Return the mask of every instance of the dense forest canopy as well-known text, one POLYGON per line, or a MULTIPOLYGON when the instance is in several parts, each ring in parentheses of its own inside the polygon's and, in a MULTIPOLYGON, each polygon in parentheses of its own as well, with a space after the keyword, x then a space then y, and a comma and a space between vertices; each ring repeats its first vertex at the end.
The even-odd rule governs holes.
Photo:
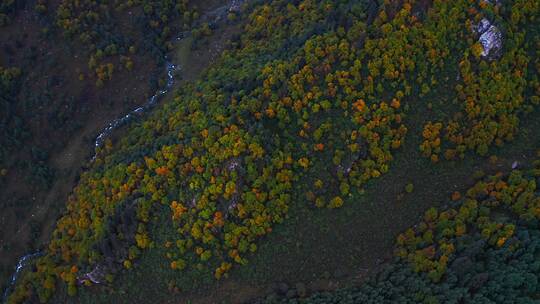
MULTIPOLYGON (((110 282, 135 265, 142 252, 164 247, 171 270, 210 272, 217 281, 227 276, 232 267, 249 264, 249 258, 277 225, 286 224, 290 207, 303 204, 313 208, 336 209, 363 196, 365 186, 394 168, 394 155, 412 135, 424 138, 418 149, 433 162, 458 161, 474 154, 487 157, 492 150, 513 140, 520 130, 520 120, 534 110, 540 100, 539 57, 540 4, 533 0, 503 1, 337 1, 317 0, 287 1, 277 0, 245 5, 241 32, 199 80, 181 87, 173 98, 143 121, 133 124, 122 138, 97 149, 97 157, 75 186, 43 256, 21 276, 8 302, 49 301, 59 289, 75 297, 78 288, 110 282), (486 18, 503 36, 501 50, 487 51, 476 29, 486 18), (432 114, 424 123, 406 119, 415 109, 427 109, 432 114), (153 224, 169 227, 165 242, 148 232, 153 224), (167 221, 157 221, 164 214, 167 221)), ((527 176, 516 170, 509 176, 495 175, 478 183, 462 197, 456 193, 454 207, 444 211, 428 210, 423 222, 398 237, 396 249, 397 262, 362 289, 330 295, 316 295, 306 303, 368 300, 374 303, 394 300, 432 303, 465 300, 481 302, 532 300, 539 287, 532 279, 526 282, 518 276, 537 278, 539 200, 535 193, 537 170, 527 176), (478 258, 486 260, 463 275, 451 266, 457 261, 474 263, 478 258), (511 280, 482 282, 501 272, 510 273, 511 280), (411 274, 414 293, 404 293, 403 278, 411 274), (478 244, 485 253, 465 254, 469 244, 478 244), (515 263, 515 268, 503 267, 502 255, 515 263), (504 218, 493 218, 498 211, 504 218)), ((92 45, 89 63, 100 81, 109 79, 113 69, 100 60, 105 56, 118 56, 129 70, 130 40, 120 40, 109 45, 100 41, 110 28, 94 29, 113 4, 75 4, 68 0, 58 8, 55 21, 63 27, 66 35, 92 45)), ((155 45, 165 51, 172 32, 167 23, 169 11, 184 11, 183 22, 194 19, 185 2, 152 5, 145 2, 140 4, 154 33, 155 45)), ((1 87, 9 90, 11 80, 1 87)), ((118 5, 123 9, 132 3, 118 5)))

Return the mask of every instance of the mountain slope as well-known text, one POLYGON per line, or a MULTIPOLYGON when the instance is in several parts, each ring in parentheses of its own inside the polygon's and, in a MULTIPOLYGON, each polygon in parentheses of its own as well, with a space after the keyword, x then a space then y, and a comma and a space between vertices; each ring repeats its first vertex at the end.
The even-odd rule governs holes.
POLYGON ((300 207, 335 209, 360 200, 366 188, 394 167, 395 154, 412 136, 426 139, 417 147, 434 163, 439 162, 439 154, 450 160, 471 155, 472 150, 483 156, 496 146, 512 140, 519 130, 519 119, 533 110, 538 98, 538 58, 533 55, 539 39, 534 23, 540 11, 535 1, 519 1, 497 5, 482 3, 471 6, 470 1, 390 2, 379 5, 372 1, 272 1, 253 5, 241 35, 200 80, 179 90, 176 98, 130 129, 119 142, 104 146, 90 169, 83 174, 67 205, 67 211, 58 222, 45 256, 37 260, 35 269, 26 272, 10 300, 15 303, 29 299, 48 300, 60 281, 66 282, 68 294, 75 295, 78 286, 111 282, 121 268, 130 268, 145 251, 161 252, 171 270, 188 273, 201 280, 225 278, 234 264, 244 265, 261 244, 260 239, 287 222, 290 210, 300 207), (487 58, 480 51, 479 34, 471 27, 486 17, 506 33, 501 57, 487 58))

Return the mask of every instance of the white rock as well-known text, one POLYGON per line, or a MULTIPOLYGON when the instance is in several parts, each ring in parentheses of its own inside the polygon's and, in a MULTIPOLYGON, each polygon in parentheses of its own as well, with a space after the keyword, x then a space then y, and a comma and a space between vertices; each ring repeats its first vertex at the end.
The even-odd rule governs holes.
POLYGON ((479 41, 483 48, 481 55, 483 57, 493 57, 497 56, 498 51, 502 50, 502 34, 499 29, 495 26, 488 20, 484 17, 476 27, 476 32, 480 34, 479 41))
POLYGON ((476 29, 475 29, 477 33, 482 34, 489 30, 491 23, 488 19, 485 18, 484 17, 476 27, 476 29))

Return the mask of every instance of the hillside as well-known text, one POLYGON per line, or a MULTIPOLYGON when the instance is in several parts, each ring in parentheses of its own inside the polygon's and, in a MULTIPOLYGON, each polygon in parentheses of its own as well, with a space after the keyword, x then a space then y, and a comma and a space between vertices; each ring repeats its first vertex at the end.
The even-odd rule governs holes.
MULTIPOLYGON (((174 38, 172 32, 181 32, 199 24, 200 15, 220 4, 215 1, 206 1, 201 9, 183 2, 171 4, 166 1, 152 1, 153 8, 143 11, 141 3, 102 6, 79 2, 78 6, 69 1, 3 1, 1 8, 3 24, 0 28, 0 70, 2 74, 0 124, 0 192, 2 211, 0 237, 0 285, 4 290, 17 258, 47 243, 57 218, 64 208, 65 201, 94 152, 94 139, 113 120, 146 103, 158 87, 162 88, 166 80, 164 56, 173 45, 164 42, 174 38), (100 15, 97 23, 90 22, 89 17, 111 9, 112 13, 100 15), (189 15, 195 18, 183 24, 176 23, 189 15), (171 18, 169 22, 155 22, 156 17, 171 18)), ((199 72, 188 70, 199 65, 186 64, 185 78, 194 77, 199 72)))
MULTIPOLYGON (((68 69, 58 65, 59 73, 78 73, 78 78, 62 76, 70 82, 47 81, 53 93, 78 101, 89 92, 113 103, 143 97, 166 83, 152 83, 166 59, 180 60, 185 80, 165 95, 162 103, 103 142, 90 162, 88 151, 72 158, 61 175, 47 168, 54 145, 39 151, 39 141, 72 140, 76 134, 96 135, 96 127, 126 111, 93 108, 89 113, 64 113, 66 125, 80 122, 83 131, 51 124, 55 121, 33 107, 17 108, 41 89, 28 86, 37 75, 55 75, 54 61, 31 70, 32 62, 7 51, 2 90, 6 95, 5 108, 22 116, 5 115, 3 126, 36 124, 27 148, 40 165, 45 183, 40 197, 65 198, 70 193, 53 230, 33 228, 49 242, 20 274, 7 302, 104 303, 127 301, 142 303, 207 303, 252 301, 270 292, 269 303, 307 297, 309 291, 357 286, 330 294, 316 294, 305 303, 343 303, 344 299, 438 303, 450 297, 456 302, 537 300, 540 288, 531 282, 525 294, 519 282, 500 282, 491 279, 499 275, 538 277, 535 264, 513 251, 536 257, 538 213, 535 170, 524 176, 513 167, 536 167, 535 152, 540 146, 538 107, 539 100, 540 4, 532 0, 506 1, 321 1, 232 1, 223 6, 209 2, 201 14, 189 1, 82 2, 36 3, 33 13, 7 6, 8 25, 0 32, 27 31, 21 24, 54 24, 50 39, 30 37, 28 44, 76 36, 72 49, 92 49, 74 56, 84 63, 68 69), (451 265, 465 259, 475 266, 462 277, 451 265), (483 241, 481 256, 464 254, 466 244, 483 241), (404 293, 401 277, 413 275, 416 294, 404 293), (498 266, 500 254, 517 263, 521 272, 498 266), (222 26, 208 21, 204 10, 223 14, 222 26), (483 281, 473 294, 462 289, 480 274, 483 281), (148 34, 135 32, 144 19, 148 34), (407 230, 428 210, 421 224, 407 230), (502 290, 487 297, 487 290, 502 290), (96 121, 90 117, 107 113, 96 121), (487 172, 492 176, 477 182, 487 172), (451 195, 454 202, 444 207, 451 195), (181 35, 182 43, 172 43, 181 35), (79 89, 82 83, 92 89, 79 89)), ((12 153, 24 143, 6 143, 4 188, 23 194, 18 175, 37 175, 33 165, 14 170, 15 159, 28 157, 12 153)), ((31 217, 33 208, 43 208, 42 217, 54 213, 51 205, 31 204, 21 212, 31 217)), ((9 228, 16 220, 29 226, 29 220, 10 215, 9 228)), ((18 254, 29 245, 20 243, 14 253, 18 254)), ((53 104, 68 108, 58 97, 53 104)), ((26 138, 15 131, 11 138, 26 138)), ((17 235, 4 228, 2 235, 17 235)), ((7 205, 16 214, 15 202, 7 205)), ((2 197, 14 197, 7 189, 2 197)))
POLYGON ((536 303, 540 297, 538 282, 540 267, 540 255, 538 221, 539 201, 537 187, 540 161, 536 160, 527 170, 514 170, 507 175, 498 174, 481 179, 462 196, 457 191, 447 208, 440 210, 433 208, 427 210, 421 222, 408 229, 397 237, 395 260, 384 267, 377 276, 359 288, 350 288, 331 293, 320 293, 303 300, 279 299, 275 293, 259 303, 478 303, 536 303))

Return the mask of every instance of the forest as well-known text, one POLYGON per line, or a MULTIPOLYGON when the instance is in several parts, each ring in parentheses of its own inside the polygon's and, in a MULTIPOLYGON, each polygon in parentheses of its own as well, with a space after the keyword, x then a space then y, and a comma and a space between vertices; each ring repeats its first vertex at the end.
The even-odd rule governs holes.
MULTIPOLYGON (((7 303, 104 303, 133 300, 143 303, 196 301, 207 290, 215 291, 211 303, 533 303, 539 299, 540 199, 536 188, 540 175, 540 138, 537 134, 540 97, 540 3, 534 0, 501 1, 347 0, 233 1, 221 26, 233 33, 218 57, 193 81, 181 82, 159 106, 95 148, 95 159, 83 158, 48 233, 36 256, 8 290, 7 303), (344 283, 326 291, 300 283, 294 288, 273 288, 272 281, 315 281, 314 277, 344 283), (370 274, 355 284, 338 273, 325 274, 335 263, 348 270, 364 262, 370 274), (225 299, 218 291, 228 284, 249 285, 246 281, 258 282, 244 298, 225 299), (278 278, 274 271, 265 272, 277 256, 293 260, 290 275, 278 278), (385 238, 371 241, 368 210, 381 215, 388 229, 376 232, 385 238), (300 249, 309 236, 319 241, 324 250, 300 249), (294 254, 307 254, 310 261, 325 259, 325 265, 302 263, 294 254), (349 251, 367 244, 378 247, 355 253, 349 251), (144 290, 140 284, 156 284, 156 290, 144 290), (404 213, 396 222, 390 209, 404 213), (386 258, 374 264, 374 255, 386 258)), ((31 101, 78 105, 76 95, 65 94, 66 85, 77 82, 98 98, 128 98, 163 86, 165 79, 156 71, 176 49, 174 39, 191 34, 191 52, 211 46, 218 26, 204 19, 201 8, 190 1, 62 1, 58 4, 41 0, 21 7, 5 0, 0 7, 0 22, 5 28, 16 27, 21 12, 29 9, 42 26, 40 34, 70 46, 67 51, 82 64, 69 72, 69 82, 50 77, 47 85, 53 93, 41 95, 27 89, 32 73, 29 59, 0 61, 2 101, 1 122, 0 183, 10 184, 21 167, 34 177, 28 183, 50 189, 62 173, 48 164, 53 147, 40 147, 36 138, 48 132, 35 132, 31 101), (146 72, 146 89, 114 91, 114 86, 139 86, 135 73, 146 72), (16 149, 28 149, 32 160, 13 154, 16 149)), ((73 124, 74 113, 50 114, 51 129, 73 124)), ((85 125, 81 125, 64 134, 66 140, 85 125)), ((276 266, 277 271, 288 268, 285 263, 276 266)))

